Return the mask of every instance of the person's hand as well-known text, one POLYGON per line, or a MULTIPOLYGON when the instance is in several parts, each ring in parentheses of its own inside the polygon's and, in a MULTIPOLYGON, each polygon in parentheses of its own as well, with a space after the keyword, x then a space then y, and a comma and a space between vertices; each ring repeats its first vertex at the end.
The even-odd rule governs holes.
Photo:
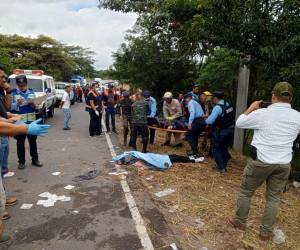
POLYGON ((188 130, 192 130, 192 124, 189 124, 188 126, 188 130))
POLYGON ((95 113, 99 118, 100 115, 98 109, 97 111, 96 109, 95 113))
POLYGON ((43 136, 47 135, 50 127, 50 125, 45 125, 37 124, 43 120, 41 118, 37 120, 28 125, 27 126, 27 134, 39 136, 43 136))
POLYGON ((22 119, 22 117, 20 116, 14 116, 8 119, 13 123, 15 123, 17 121, 22 119))
POLYGON ((260 109, 261 103, 263 102, 261 99, 260 101, 256 101, 252 103, 245 113, 245 114, 249 114, 254 111, 260 109))

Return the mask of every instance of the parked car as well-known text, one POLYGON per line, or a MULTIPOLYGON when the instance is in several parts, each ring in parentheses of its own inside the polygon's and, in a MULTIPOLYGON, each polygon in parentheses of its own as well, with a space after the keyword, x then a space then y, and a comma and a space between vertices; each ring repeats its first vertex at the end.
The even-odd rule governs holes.
MULTIPOLYGON (((56 82, 55 86, 56 92, 56 106, 60 106, 59 105, 62 99, 63 93, 64 95, 64 90, 66 85, 70 85, 72 88, 71 84, 63 82, 56 82)), ((73 89, 72 89, 70 93, 70 98, 72 106, 75 102, 75 98, 76 100, 75 95, 73 89)))
POLYGON ((52 118, 54 115, 54 109, 56 104, 56 100, 55 85, 53 77, 44 74, 43 70, 25 70, 15 69, 10 77, 9 75, 10 84, 12 89, 17 88, 16 81, 16 76, 25 74, 27 78, 28 83, 28 87, 34 90, 38 102, 36 105, 36 112, 37 118, 41 118, 45 120, 47 116, 52 118))

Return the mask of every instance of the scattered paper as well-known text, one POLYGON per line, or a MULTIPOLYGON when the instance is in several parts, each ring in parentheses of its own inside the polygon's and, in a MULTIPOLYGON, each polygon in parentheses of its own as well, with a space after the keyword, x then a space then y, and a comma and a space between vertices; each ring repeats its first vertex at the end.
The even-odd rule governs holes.
POLYGON ((173 243, 169 246, 173 249, 171 250, 178 250, 178 249, 175 243, 173 243))
POLYGON ((75 210, 71 212, 74 214, 78 214, 80 212, 76 210, 75 210))
POLYGON ((64 148, 62 148, 61 151, 65 152, 67 150, 64 148))
POLYGON ((64 187, 64 189, 69 190, 71 190, 75 188, 76 187, 72 185, 68 185, 64 187))
POLYGON ((275 229, 274 232, 273 242, 276 244, 281 244, 285 243, 285 236, 282 230, 278 229, 275 229))
POLYGON ((27 210, 32 208, 33 204, 22 204, 22 207, 21 205, 20 209, 24 209, 27 210))
POLYGON ((57 176, 61 174, 61 172, 53 172, 52 174, 53 176, 57 176))
POLYGON ((170 188, 168 188, 164 190, 159 192, 155 193, 156 196, 160 198, 171 194, 175 192, 175 190, 170 188))
POLYGON ((71 200, 71 197, 67 197, 63 195, 64 196, 57 196, 56 194, 52 194, 48 192, 44 192, 44 193, 39 194, 39 197, 45 198, 49 198, 46 200, 38 200, 37 205, 41 205, 45 207, 49 207, 54 206, 54 205, 57 201, 66 202, 71 200))
POLYGON ((5 176, 2 177, 6 178, 11 177, 15 175, 15 172, 9 172, 3 175, 5 176))

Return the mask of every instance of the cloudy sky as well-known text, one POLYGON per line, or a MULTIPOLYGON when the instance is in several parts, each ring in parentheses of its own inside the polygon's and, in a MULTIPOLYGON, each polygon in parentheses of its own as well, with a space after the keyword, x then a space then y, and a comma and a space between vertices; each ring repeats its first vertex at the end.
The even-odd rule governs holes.
POLYGON ((80 45, 84 47, 90 48, 96 52, 96 68, 101 69, 106 68, 112 64, 111 53, 119 48, 120 45, 124 40, 125 31, 132 27, 136 19, 135 14, 127 14, 117 13, 106 10, 100 10, 97 8, 98 0, 0 0, 0 7, 1 11, 0 20, 0 34, 17 34, 25 36, 35 36, 42 34, 50 36, 65 43, 75 45, 80 45))

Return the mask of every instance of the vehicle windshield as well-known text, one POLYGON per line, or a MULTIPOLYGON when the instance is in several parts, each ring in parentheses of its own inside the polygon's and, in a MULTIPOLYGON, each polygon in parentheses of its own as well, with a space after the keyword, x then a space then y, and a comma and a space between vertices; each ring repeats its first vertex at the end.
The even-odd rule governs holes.
POLYGON ((56 84, 56 89, 64 89, 65 88, 65 84, 56 84))
MULTIPOLYGON (((29 88, 33 89, 34 92, 43 92, 43 83, 41 79, 28 79, 27 77, 28 87, 29 88)), ((10 78, 10 84, 12 89, 17 89, 18 87, 16 83, 16 79, 14 78, 10 78)))

